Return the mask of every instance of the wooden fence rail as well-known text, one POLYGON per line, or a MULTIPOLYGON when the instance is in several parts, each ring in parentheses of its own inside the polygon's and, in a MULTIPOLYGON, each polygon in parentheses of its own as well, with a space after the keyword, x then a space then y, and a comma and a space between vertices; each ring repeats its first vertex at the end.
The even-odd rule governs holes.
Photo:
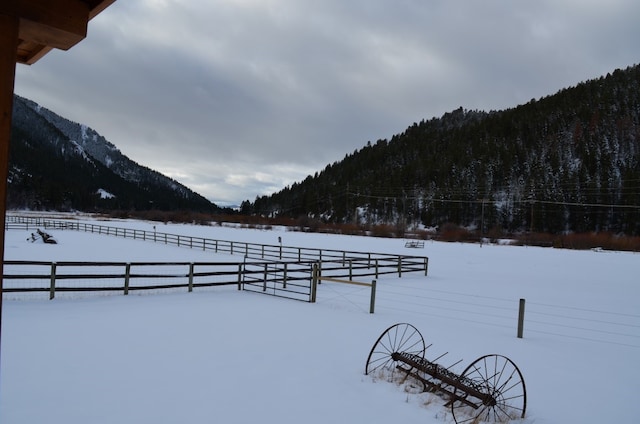
POLYGON ((126 296, 130 291, 141 290, 154 290, 182 288, 192 291, 194 287, 206 287, 232 285, 238 285, 242 282, 239 277, 246 271, 235 262, 66 262, 23 261, 4 261, 4 293, 50 292, 50 300, 54 298, 56 292, 122 291, 126 296))
POLYGON ((350 264, 360 266, 366 263, 367 268, 380 267, 387 267, 381 264, 391 262, 397 264, 397 271, 400 275, 404 272, 424 272, 425 277, 428 272, 428 257, 422 256, 395 255, 391 254, 299 247, 220 240, 127 228, 115 227, 79 222, 7 215, 6 220, 6 229, 21 229, 28 230, 43 227, 47 229, 73 230, 103 235, 109 235, 137 240, 149 241, 182 247, 186 247, 219 253, 242 256, 250 259, 303 262, 307 261, 320 262, 324 264, 334 263, 346 268, 350 264))
POLYGON ((256 261, 230 262, 92 262, 62 261, 58 262, 13 260, 4 261, 3 293, 31 293, 36 292, 49 293, 49 298, 53 300, 58 292, 121 292, 126 296, 131 291, 176 289, 184 288, 191 292, 195 288, 236 285, 239 290, 254 290, 257 286, 265 293, 269 287, 270 294, 310 301, 315 301, 315 289, 311 284, 320 279, 346 279, 350 281, 367 277, 378 277, 384 274, 392 274, 422 270, 420 262, 396 261, 376 259, 372 262, 349 259, 344 267, 332 261, 325 263, 309 261, 256 261))

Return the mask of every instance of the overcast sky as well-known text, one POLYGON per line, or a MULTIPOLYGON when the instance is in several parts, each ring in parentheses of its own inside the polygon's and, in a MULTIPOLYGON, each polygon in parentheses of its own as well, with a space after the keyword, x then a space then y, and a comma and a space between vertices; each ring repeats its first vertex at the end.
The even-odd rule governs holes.
POLYGON ((91 126, 132 159, 173 178, 222 206, 273 193, 312 174, 364 145, 402 132, 412 123, 438 116, 461 106, 467 109, 496 110, 511 107, 640 62, 640 0, 627 0, 225 0, 119 0, 89 23, 88 38, 66 52, 54 50, 33 66, 17 66, 15 92, 71 120, 91 126))

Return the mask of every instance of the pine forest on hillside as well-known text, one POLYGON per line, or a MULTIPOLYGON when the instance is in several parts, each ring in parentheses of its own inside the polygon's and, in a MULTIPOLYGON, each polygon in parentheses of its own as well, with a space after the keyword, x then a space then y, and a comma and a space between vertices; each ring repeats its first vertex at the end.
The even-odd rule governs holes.
POLYGON ((265 216, 305 217, 335 223, 354 223, 360 225, 391 224, 402 230, 421 227, 440 227, 451 224, 473 228, 483 233, 490 231, 524 232, 528 231, 557 233, 598 231, 632 235, 640 235, 640 66, 633 66, 578 85, 511 109, 487 112, 458 109, 441 117, 412 124, 404 133, 365 146, 319 172, 274 194, 243 202, 240 212, 265 216))
POLYGON ((87 212, 124 210, 128 211, 157 210, 169 211, 184 210, 207 212, 220 211, 218 207, 203 197, 164 175, 136 163, 125 156, 114 146, 92 129, 85 126, 65 119, 27 99, 14 95, 14 100, 9 165, 7 204, 10 208, 24 208, 36 210, 78 210, 87 212))

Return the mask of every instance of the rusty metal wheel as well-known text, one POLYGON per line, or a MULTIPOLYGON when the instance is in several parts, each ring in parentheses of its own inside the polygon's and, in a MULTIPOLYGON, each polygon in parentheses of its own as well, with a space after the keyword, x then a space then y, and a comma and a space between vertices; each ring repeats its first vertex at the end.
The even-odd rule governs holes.
POLYGON ((460 377, 461 383, 468 382, 487 395, 482 399, 475 399, 463 390, 456 388, 454 398, 459 397, 469 401, 477 406, 477 410, 466 403, 458 400, 452 402, 451 407, 454 420, 459 424, 496 423, 505 423, 518 418, 524 418, 526 406, 526 388, 521 372, 510 359, 501 355, 492 354, 481 357, 467 367, 460 377))
POLYGON ((420 332, 413 326, 407 323, 398 323, 385 330, 374 344, 371 350, 366 363, 365 372, 367 375, 374 371, 385 368, 395 371, 396 361, 392 358, 392 354, 398 352, 405 352, 418 355, 423 358, 426 348, 424 340, 420 332))

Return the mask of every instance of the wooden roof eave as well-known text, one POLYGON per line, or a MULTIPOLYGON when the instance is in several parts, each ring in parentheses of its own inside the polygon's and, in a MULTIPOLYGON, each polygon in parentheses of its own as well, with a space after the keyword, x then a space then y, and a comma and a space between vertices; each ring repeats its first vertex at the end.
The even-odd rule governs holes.
POLYGON ((17 63, 30 65, 36 62, 54 48, 67 50, 86 37, 88 22, 109 6, 116 0, 58 0, 54 3, 50 0, 15 0, 0 6, 0 13, 6 13, 18 16, 20 20, 17 50, 17 63))

